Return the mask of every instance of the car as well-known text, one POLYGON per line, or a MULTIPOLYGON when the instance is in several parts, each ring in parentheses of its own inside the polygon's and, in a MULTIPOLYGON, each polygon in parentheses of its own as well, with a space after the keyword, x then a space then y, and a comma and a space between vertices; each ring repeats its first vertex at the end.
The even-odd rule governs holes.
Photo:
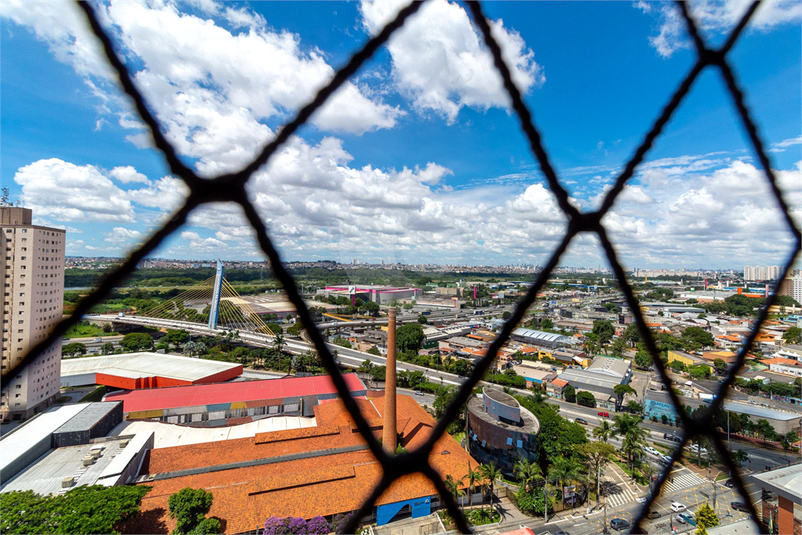
POLYGON ((416 392, 415 390, 415 395, 421 396, 425 395, 423 394, 425 393, 419 390, 417 390, 416 392))
POLYGON ((696 522, 694 516, 691 514, 687 512, 683 512, 678 515, 679 517, 684 519, 686 522, 692 526, 696 526, 696 522))
POLYGON ((668 464, 671 463, 672 459, 671 456, 667 455, 662 455, 661 457, 662 461, 668 464))
POLYGON ((601 411, 597 413, 597 415, 605 418, 609 418, 609 414, 610 413, 601 411))
POLYGON ((684 518, 680 515, 678 515, 680 514, 676 515, 674 520, 678 523, 681 524, 686 524, 686 522, 684 518))
POLYGON ((656 510, 651 510, 646 516, 646 518, 650 519, 654 519, 659 518, 662 516, 660 512, 656 510))
POLYGON ((725 486, 729 488, 733 488, 735 486, 733 481, 732 479, 728 479, 724 484, 725 486))
POLYGON ((584 420, 586 419, 581 418, 577 417, 579 418, 575 418, 575 422, 578 423, 585 425, 588 425, 588 421, 584 420))
POLYGON ((681 503, 677 502, 672 502, 670 506, 671 510, 674 512, 679 512, 684 511, 686 510, 686 506, 681 503))
POLYGON ((630 523, 623 519, 615 518, 610 521, 610 526, 617 531, 621 531, 630 528, 630 523))
POLYGON ((645 497, 639 497, 635 500, 639 503, 645 503, 647 500, 647 498, 645 497))
POLYGON ((731 506, 732 509, 744 512, 749 512, 749 510, 747 506, 744 502, 731 502, 730 506, 731 506))

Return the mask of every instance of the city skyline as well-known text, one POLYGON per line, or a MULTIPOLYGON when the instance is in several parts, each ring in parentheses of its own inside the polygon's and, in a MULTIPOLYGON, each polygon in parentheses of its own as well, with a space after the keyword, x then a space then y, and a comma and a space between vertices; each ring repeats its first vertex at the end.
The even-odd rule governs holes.
MULTIPOLYGON (((330 258, 343 263, 381 258, 393 263, 472 265, 544 264, 565 230, 565 221, 534 162, 479 38, 462 7, 439 0, 428 4, 275 159, 253 177, 250 193, 285 259, 330 258)), ((33 209, 38 223, 67 229, 67 254, 123 256, 179 205, 185 188, 171 177, 115 84, 73 4, 6 3, 0 10, 4 25, 2 94, 3 157, 0 175, 14 197, 33 209)), ((136 72, 135 79, 186 162, 207 175, 239 169, 344 61, 392 15, 394 3, 312 3, 290 4, 143 3, 133 1, 104 4, 104 22, 114 26, 117 46, 136 72)), ((486 7, 554 165, 577 207, 592 210, 694 60, 675 12, 661 3, 491 3, 486 7)), ((792 243, 718 77, 707 73, 700 78, 604 222, 627 269, 711 265, 785 264, 792 243)), ((731 56, 795 217, 799 212, 802 187, 799 9, 767 1, 731 56)), ((157 256, 261 259, 250 229, 230 206, 209 205, 191 215, 190 222, 157 250, 157 256)), ((720 42, 740 14, 740 4, 724 3, 713 9, 693 9, 713 43, 720 42)), ((578 236, 562 264, 608 267, 594 238, 578 236)))

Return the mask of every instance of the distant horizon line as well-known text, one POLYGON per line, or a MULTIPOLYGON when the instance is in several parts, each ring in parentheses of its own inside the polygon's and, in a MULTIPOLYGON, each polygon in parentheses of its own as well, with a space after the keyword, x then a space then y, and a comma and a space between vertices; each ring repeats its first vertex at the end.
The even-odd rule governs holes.
MULTIPOLYGON (((305 263, 331 263, 343 266, 429 266, 463 268, 499 268, 508 267, 517 268, 526 267, 535 270, 541 270, 542 266, 524 263, 514 264, 445 264, 429 262, 408 263, 402 262, 395 262, 385 263, 381 261, 373 262, 361 260, 357 263, 345 262, 329 259, 317 259, 315 260, 283 260, 284 264, 305 263)), ((693 271, 719 273, 731 271, 742 272, 744 268, 670 268, 639 267, 628 269, 624 268, 626 272, 643 271, 693 271)), ((143 259, 142 261, 160 261, 190 263, 205 263, 214 262, 216 259, 185 259, 156 257, 143 259)), ((120 261, 124 261, 126 257, 65 255, 65 259, 100 259, 120 261)), ((604 268, 588 266, 558 266, 554 270, 571 269, 606 271, 612 271, 609 267, 604 268)), ((233 259, 223 260, 223 262, 246 263, 251 262, 257 264, 269 265, 269 261, 265 260, 233 259)))

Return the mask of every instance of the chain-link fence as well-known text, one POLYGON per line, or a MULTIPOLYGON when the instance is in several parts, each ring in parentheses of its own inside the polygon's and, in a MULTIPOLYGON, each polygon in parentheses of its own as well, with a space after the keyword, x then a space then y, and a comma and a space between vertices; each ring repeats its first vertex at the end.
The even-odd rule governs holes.
MULTIPOLYGON (((165 157, 171 172, 183 180, 190 192, 182 207, 115 270, 106 276, 92 293, 80 301, 70 317, 63 320, 13 368, 2 374, 3 382, 29 365, 38 353, 49 347, 133 272, 137 264, 155 249, 164 239, 182 226, 192 211, 205 203, 231 201, 241 206, 276 277, 294 306, 338 392, 373 454, 383 467, 383 477, 344 530, 352 534, 359 520, 370 512, 376 501, 394 480, 406 474, 420 472, 429 478, 442 496, 460 531, 468 533, 469 527, 455 500, 428 461, 433 445, 455 418, 544 285, 574 237, 584 232, 597 234, 620 287, 635 317, 640 334, 665 385, 671 384, 651 333, 601 220, 609 210, 699 75, 707 69, 719 70, 774 196, 795 239, 795 246, 783 269, 781 280, 787 275, 800 250, 802 239, 779 188, 768 156, 727 57, 760 4, 752 3, 722 47, 716 49, 706 46, 684 2, 676 3, 697 51, 697 61, 680 84, 607 194, 599 211, 583 213, 569 203, 569 195, 560 182, 541 143, 540 135, 505 62, 479 2, 467 2, 466 6, 492 55, 531 149, 561 209, 568 218, 567 232, 548 262, 466 381, 425 444, 413 452, 389 456, 374 437, 347 388, 342 375, 315 325, 292 277, 285 268, 265 226, 247 195, 245 186, 253 173, 268 162, 276 152, 344 82, 348 80, 421 6, 423 2, 414 2, 400 11, 396 17, 364 45, 296 117, 277 131, 276 138, 265 146, 257 158, 239 172, 203 179, 181 162, 174 148, 166 139, 143 97, 132 82, 131 75, 117 54, 108 33, 102 28, 91 4, 79 2, 97 38, 102 42, 107 59, 117 73, 122 87, 132 100, 140 117, 149 127, 155 146, 165 157)), ((677 409, 684 430, 683 441, 673 454, 672 464, 677 461, 684 445, 696 437, 708 436, 732 474, 735 485, 745 502, 754 521, 758 518, 736 466, 715 430, 714 416, 719 410, 776 298, 776 293, 768 299, 751 332, 744 342, 709 411, 694 418, 677 409)), ((663 471, 650 498, 643 506, 632 528, 633 533, 642 532, 641 523, 670 472, 670 466, 663 471)), ((676 393, 669 387, 667 392, 676 408, 681 406, 676 393)))

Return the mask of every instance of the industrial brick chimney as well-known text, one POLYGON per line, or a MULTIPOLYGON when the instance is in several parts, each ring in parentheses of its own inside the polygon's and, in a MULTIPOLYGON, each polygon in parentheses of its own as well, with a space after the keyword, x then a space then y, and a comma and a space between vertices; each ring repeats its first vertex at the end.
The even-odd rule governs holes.
POLYGON ((383 446, 388 453, 393 454, 397 446, 397 435, 396 386, 396 311, 394 307, 389 309, 386 365, 384 418, 383 419, 383 446))

